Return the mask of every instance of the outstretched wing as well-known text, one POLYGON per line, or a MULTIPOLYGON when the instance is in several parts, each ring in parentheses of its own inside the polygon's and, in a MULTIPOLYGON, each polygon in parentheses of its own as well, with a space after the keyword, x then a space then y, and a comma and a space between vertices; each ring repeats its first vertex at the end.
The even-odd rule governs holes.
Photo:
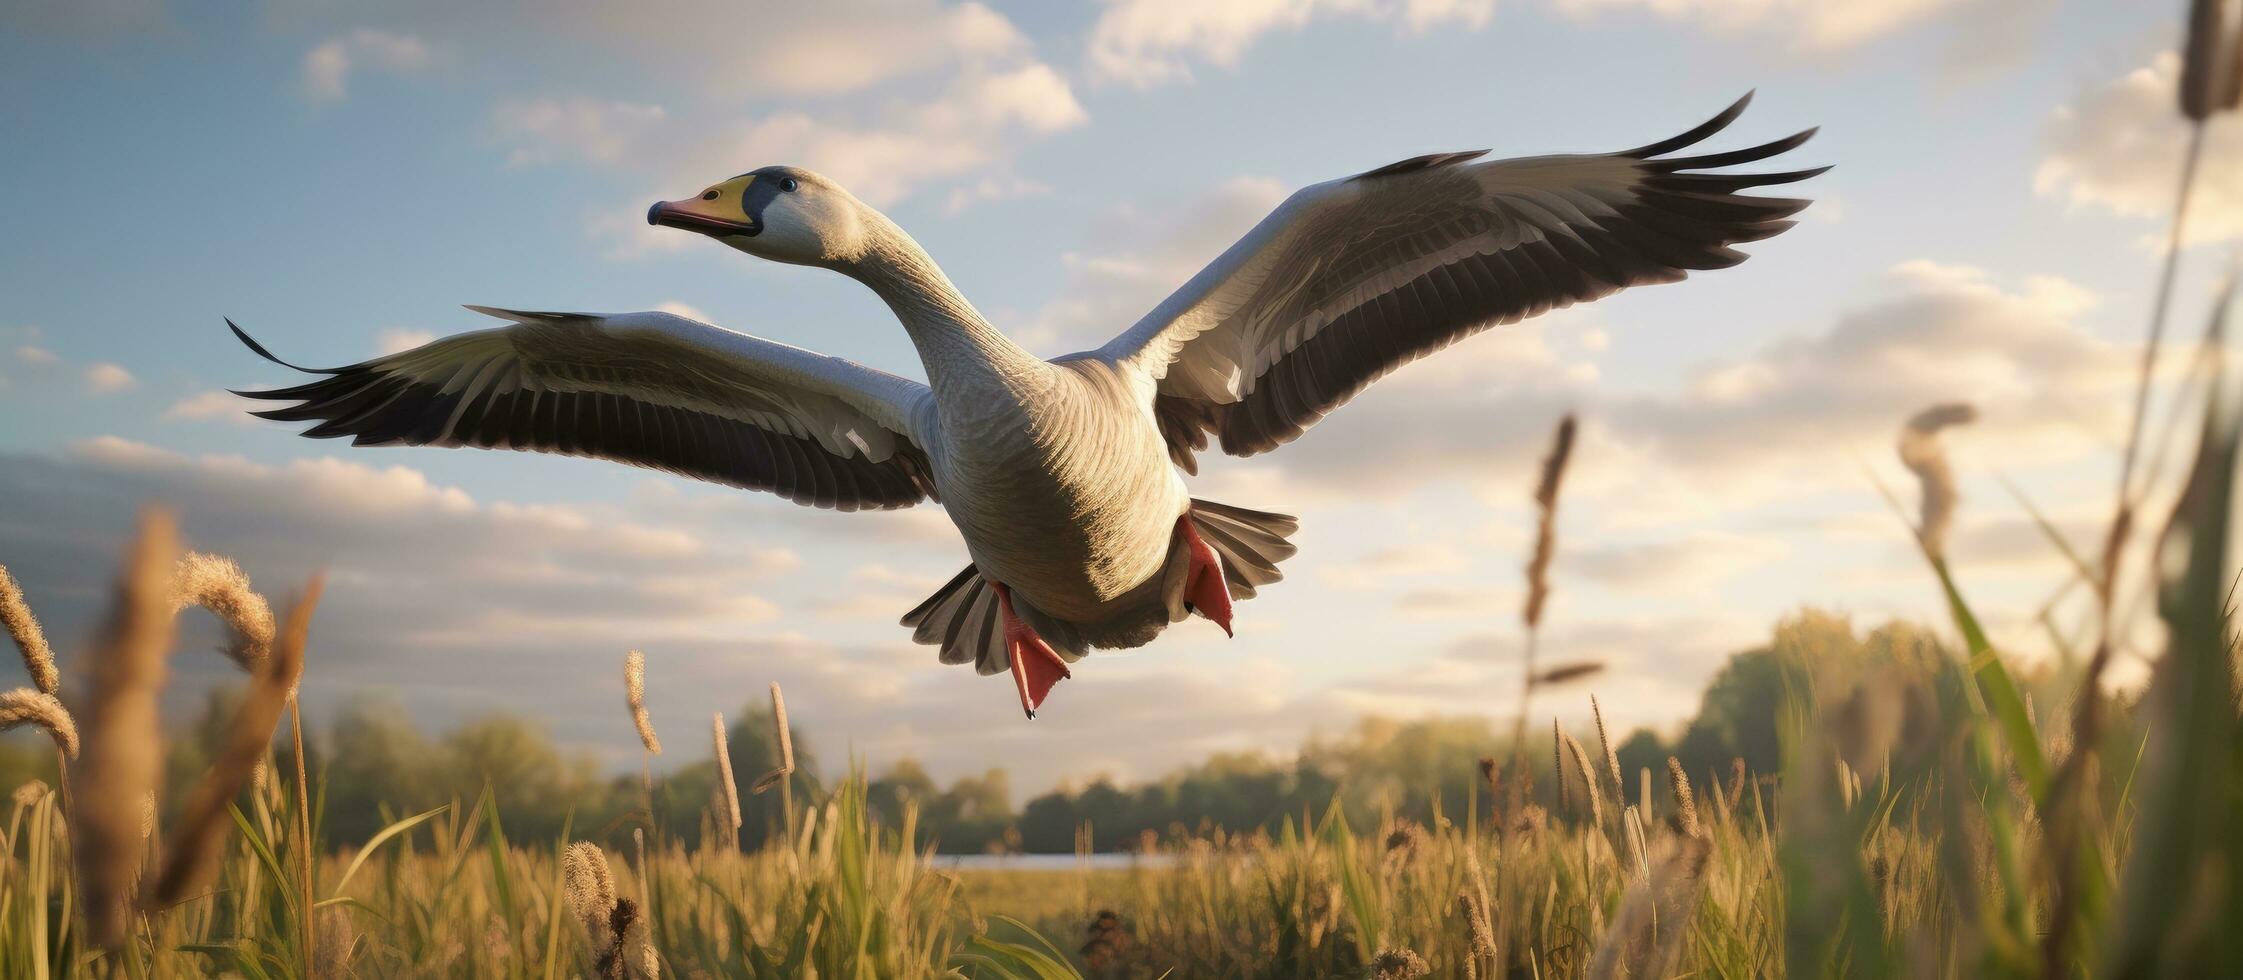
POLYGON ((1788 228, 1806 200, 1739 195, 1746 188, 1803 180, 1827 169, 1748 174, 1702 172, 1772 157, 1806 142, 1814 130, 1743 150, 1686 157, 1667 156, 1722 130, 1746 108, 1749 94, 1710 121, 1675 138, 1615 154, 1550 156, 1477 162, 1486 150, 1427 155, 1303 189, 1131 329, 1089 356, 1141 365, 1159 379, 1155 411, 1175 461, 1190 472, 1212 433, 1232 455, 1254 455, 1287 443, 1384 373, 1491 325, 1509 323, 1636 285, 1681 280, 1688 271, 1725 268, 1747 257, 1729 246, 1772 236, 1788 228))
MULTIPOLYGON (((506 327, 452 336, 411 350, 339 369, 298 369, 326 376, 292 388, 237 392, 245 397, 296 403, 255 414, 271 420, 319 422, 302 434, 318 438, 352 436, 355 445, 421 445, 526 450, 608 459, 749 489, 768 490, 805 505, 846 510, 905 507, 934 495, 927 457, 914 436, 914 416, 929 397, 925 385, 839 359, 658 311, 612 315, 528 312, 469 307, 512 322, 506 327)), ((234 333, 256 353, 289 367, 239 329, 234 333)))

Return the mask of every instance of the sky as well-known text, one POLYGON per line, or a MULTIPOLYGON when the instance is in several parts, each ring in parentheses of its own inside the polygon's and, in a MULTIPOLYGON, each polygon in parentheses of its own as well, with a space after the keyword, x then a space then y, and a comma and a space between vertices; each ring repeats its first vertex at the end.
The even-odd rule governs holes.
MULTIPOLYGON (((1508 713, 1517 699, 1532 472, 1558 418, 1575 411, 1584 428, 1562 501, 1543 660, 1603 662, 1602 675, 1536 709, 1577 718, 1594 690, 1617 725, 1674 726, 1721 663, 1800 607, 1938 622, 1937 591, 1869 473, 1913 495, 1891 449, 1901 421, 1931 402, 1966 400, 1982 418, 1949 436, 1964 499, 1950 551, 1964 587, 2017 658, 2047 658, 2054 644, 2034 616, 2069 573, 2003 481, 2014 484, 2084 552, 2106 513, 2184 133, 2170 111, 2179 5, 1977 0, 1117 0, 1085 5, 1003 2, 652 3, 17 0, 0 16, 0 552, 73 664, 140 503, 173 506, 193 547, 233 556, 274 596, 327 572, 304 691, 312 716, 354 697, 390 698, 433 731, 494 710, 531 718, 613 768, 636 764, 620 686, 624 651, 646 651, 650 711, 679 765, 699 757, 684 735, 784 684, 792 717, 829 759, 920 760, 938 779, 1004 766, 1022 794, 1098 775, 1145 780, 1219 750, 1284 751, 1361 718, 1508 713), (966 560, 940 509, 844 515, 604 462, 472 450, 352 449, 249 418, 229 389, 293 383, 227 336, 226 316, 296 363, 340 365, 489 324, 458 305, 605 311, 661 308, 921 377, 905 335, 868 291, 831 273, 759 263, 703 238, 643 224, 645 205, 766 164, 804 165, 835 178, 916 236, 993 322, 1042 355, 1095 347, 1133 322, 1295 188, 1428 151, 1489 147, 1499 156, 1621 150, 1694 126, 1748 90, 1758 95, 1721 147, 1823 128, 1787 161, 1836 169, 1795 189, 1819 202, 1744 265, 1497 329, 1388 377, 1292 445, 1251 460, 1204 456, 1194 495, 1302 517, 1286 580, 1239 607, 1237 637, 1192 619, 1139 652, 1094 655, 1029 723, 1006 679, 940 665, 895 622, 966 560)), ((2231 116, 2212 132, 2173 322, 2189 332, 2243 222, 2243 136, 2231 116)), ((189 623, 167 711, 232 678, 208 623, 189 623)))

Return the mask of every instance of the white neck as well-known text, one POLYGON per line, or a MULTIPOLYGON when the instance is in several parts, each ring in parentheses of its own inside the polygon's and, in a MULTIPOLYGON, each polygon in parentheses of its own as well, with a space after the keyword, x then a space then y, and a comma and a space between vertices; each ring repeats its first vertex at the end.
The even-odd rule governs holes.
POLYGON ((838 269, 868 286, 887 303, 912 338, 939 401, 949 392, 985 391, 992 385, 1020 394, 1043 386, 1050 366, 1017 345, 985 320, 916 241, 886 217, 866 207, 866 248, 855 260, 838 264, 838 269))

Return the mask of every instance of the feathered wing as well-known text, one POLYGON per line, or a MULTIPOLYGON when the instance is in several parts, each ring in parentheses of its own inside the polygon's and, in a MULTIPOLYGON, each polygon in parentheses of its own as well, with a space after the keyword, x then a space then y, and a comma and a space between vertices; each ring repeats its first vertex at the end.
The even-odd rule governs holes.
MULTIPOLYGON (((526 312, 469 307, 512 322, 504 327, 448 337, 408 351, 342 368, 307 370, 325 377, 284 389, 237 392, 245 397, 296 403, 256 414, 269 420, 318 422, 303 435, 320 438, 352 436, 356 445, 422 445, 525 450, 609 459, 743 488, 772 491, 798 503, 845 510, 905 507, 934 495, 927 457, 914 435, 915 415, 930 395, 922 384, 850 362, 665 313, 594 314, 526 312)), ((235 334, 260 355, 281 362, 235 326, 235 334)))
POLYGON ((1806 200, 1742 195, 1741 189, 1803 180, 1828 168, 1775 173, 1709 173, 1703 171, 1767 159, 1804 143, 1814 130, 1752 148, 1697 156, 1669 156, 1725 128, 1749 103, 1749 95, 1705 124, 1674 138, 1620 153, 1480 161, 1486 151, 1432 154, 1301 190, 1140 322, 1091 356, 1139 364, 1158 379, 1155 413, 1175 461, 1190 472, 1212 433, 1226 453, 1247 457, 1289 442, 1382 374, 1471 334, 1636 285, 1680 280, 1690 271, 1728 267, 1747 257, 1729 246, 1770 237, 1788 228, 1806 200))

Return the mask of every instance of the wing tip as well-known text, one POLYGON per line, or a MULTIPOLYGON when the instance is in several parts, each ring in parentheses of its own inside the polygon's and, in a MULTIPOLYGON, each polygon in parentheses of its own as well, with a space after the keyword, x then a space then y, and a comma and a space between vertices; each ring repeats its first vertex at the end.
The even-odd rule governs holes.
POLYGON ((278 357, 228 317, 223 320, 237 339, 255 354, 275 364, 308 374, 336 374, 341 369, 325 368, 310 368, 295 364, 278 357))
POLYGON ((1757 89, 1749 89, 1746 93, 1710 119, 1676 136, 1615 154, 1619 156, 1641 159, 1657 156, 1693 145, 1724 129, 1738 118, 1752 102, 1756 94, 1757 89))

